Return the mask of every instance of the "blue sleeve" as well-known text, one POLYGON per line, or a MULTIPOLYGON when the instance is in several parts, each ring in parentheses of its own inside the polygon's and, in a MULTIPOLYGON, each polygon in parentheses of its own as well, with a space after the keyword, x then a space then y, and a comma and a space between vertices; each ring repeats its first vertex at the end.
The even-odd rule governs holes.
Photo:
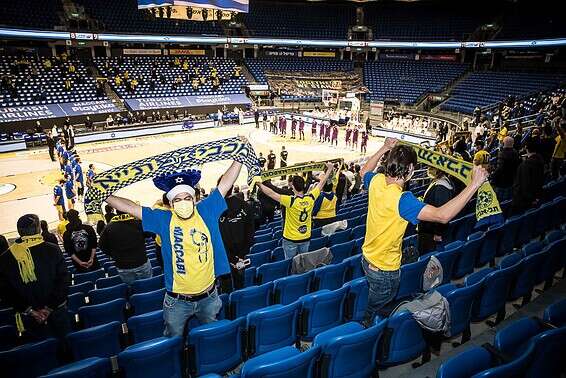
POLYGON ((418 216, 423 207, 427 206, 425 203, 419 200, 410 192, 403 192, 400 198, 398 210, 402 218, 411 223, 415 225, 419 223, 418 216))
POLYGON ((223 212, 227 209, 227 205, 225 199, 219 191, 216 189, 211 192, 209 196, 200 202, 197 206, 199 213, 205 214, 212 219, 219 219, 223 212))
POLYGON ((318 213, 322 204, 322 203, 325 193, 323 193, 317 197, 314 203, 314 205, 312 213, 313 216, 316 216, 318 213))
POLYGON ((363 182, 364 187, 367 191, 369 188, 369 184, 370 186, 371 181, 376 174, 375 172, 368 172, 364 175, 363 182))
POLYGON ((169 223, 165 218, 166 212, 162 210, 156 209, 152 209, 148 207, 142 207, 142 226, 144 231, 152 232, 160 235, 160 230, 163 223, 169 223))

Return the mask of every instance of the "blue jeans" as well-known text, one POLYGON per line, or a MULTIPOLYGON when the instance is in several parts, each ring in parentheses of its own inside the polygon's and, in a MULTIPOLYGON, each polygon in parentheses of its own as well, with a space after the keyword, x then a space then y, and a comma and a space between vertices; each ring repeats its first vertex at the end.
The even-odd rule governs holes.
POLYGON ((285 258, 286 259, 290 259, 299 254, 303 253, 308 252, 310 243, 310 241, 303 242, 299 243, 297 243, 284 239, 282 241, 282 247, 284 252, 285 258))
POLYGON ((398 291, 400 278, 400 270, 390 271, 383 271, 374 267, 370 268, 368 261, 362 257, 362 266, 368 282, 369 290, 367 307, 364 317, 364 322, 371 325, 376 312, 394 299, 398 291))
POLYGON ((186 325, 191 316, 196 315, 199 321, 203 324, 214 322, 218 313, 222 306, 222 302, 218 295, 217 289, 211 295, 196 302, 187 301, 169 296, 168 294, 165 295, 163 305, 163 313, 165 325, 164 336, 168 337, 179 336, 183 337, 186 325))
POLYGON ((151 264, 148 259, 148 261, 140 266, 136 268, 128 269, 118 269, 118 274, 124 283, 131 285, 135 281, 140 279, 151 278, 152 276, 152 268, 151 264))

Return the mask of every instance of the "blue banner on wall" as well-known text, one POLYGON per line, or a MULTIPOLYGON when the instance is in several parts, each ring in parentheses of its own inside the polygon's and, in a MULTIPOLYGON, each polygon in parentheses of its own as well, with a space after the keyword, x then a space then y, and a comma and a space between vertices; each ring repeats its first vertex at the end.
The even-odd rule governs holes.
POLYGON ((150 98, 126 99, 125 103, 128 108, 133 111, 144 110, 162 109, 167 108, 179 108, 205 106, 217 106, 237 104, 251 104, 250 100, 243 94, 232 94, 230 95, 202 95, 190 96, 168 97, 150 98))
POLYGON ((24 106, 0 108, 0 123, 36 120, 37 119, 45 119, 86 115, 93 114, 98 114, 115 113, 121 111, 109 100, 100 100, 98 101, 89 101, 70 103, 24 106))

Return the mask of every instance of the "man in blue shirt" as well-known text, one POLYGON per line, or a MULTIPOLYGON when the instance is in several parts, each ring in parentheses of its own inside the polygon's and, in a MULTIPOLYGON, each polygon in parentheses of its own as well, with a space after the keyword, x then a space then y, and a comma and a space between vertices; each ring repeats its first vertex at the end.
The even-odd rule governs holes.
POLYGON ((67 200, 67 205, 69 209, 73 209, 74 207, 76 193, 74 187, 74 181, 72 177, 72 176, 65 175, 66 182, 65 183, 65 192, 67 200))
POLYGON ((74 175, 77 186, 77 192, 79 201, 83 201, 84 189, 84 177, 81 165, 80 166, 81 162, 80 157, 77 157, 75 166, 74 167, 74 175))
POLYGON ((88 188, 89 187, 92 185, 92 181, 95 175, 96 175, 95 171, 95 167, 93 163, 89 164, 89 168, 87 172, 87 180, 86 184, 88 188))
POLYGON ((172 209, 155 209, 141 206, 132 201, 111 195, 105 200, 112 207, 142 220, 143 229, 158 235, 162 241, 161 251, 164 264, 165 285, 167 292, 163 305, 165 327, 164 336, 182 336, 189 318, 195 314, 202 324, 216 321, 216 316, 222 306, 215 284, 216 277, 230 273, 228 260, 219 229, 219 218, 227 208, 224 197, 233 185, 240 172, 242 164, 234 161, 230 167, 222 177, 216 189, 212 191, 208 197, 196 204, 195 186, 200 178, 200 171, 193 170, 154 179, 154 184, 165 193, 172 209))
POLYGON ((64 197, 63 188, 65 184, 65 180, 64 179, 60 179, 58 184, 54 187, 53 191, 54 199, 54 205, 58 213, 58 217, 60 221, 63 221, 64 219, 65 208, 64 203, 64 197))

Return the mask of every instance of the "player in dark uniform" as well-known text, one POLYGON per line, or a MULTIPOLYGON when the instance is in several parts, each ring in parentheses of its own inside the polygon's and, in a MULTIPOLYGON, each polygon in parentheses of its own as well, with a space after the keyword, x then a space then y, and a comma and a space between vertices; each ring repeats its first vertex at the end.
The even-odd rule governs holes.
POLYGON ((325 126, 325 142, 330 142, 331 140, 331 127, 333 127, 328 122, 325 126))
POLYGON ((276 155, 273 152, 273 150, 270 150, 270 152, 268 156, 267 157, 268 162, 267 163, 267 168, 270 170, 275 168, 276 159, 276 155))
POLYGON ((350 125, 348 125, 348 126, 345 133, 345 142, 347 147, 349 147, 351 143, 351 140, 352 130, 350 125))
POLYGON ((358 145, 358 141, 359 131, 358 127, 356 126, 353 131, 352 143, 352 147, 356 149, 357 149, 358 145))
MULTIPOLYGON (((282 146, 282 149, 280 155, 280 165, 281 167, 285 167, 289 164, 287 164, 288 152, 289 151, 285 150, 285 146, 282 146)), ((282 176, 282 179, 285 180, 286 178, 286 176, 282 176)))
POLYGON ((296 139, 296 131, 297 125, 297 121, 293 116, 291 123, 291 139, 296 139))
POLYGON ((312 121, 311 128, 311 140, 315 138, 316 138, 317 132, 317 121, 313 119, 312 121))
POLYGON ((367 151, 367 144, 369 135, 367 131, 363 131, 361 137, 361 151, 364 155, 367 151))
POLYGON ((338 125, 336 124, 334 124, 332 128, 332 133, 331 146, 335 144, 337 147, 338 141, 338 125))
POLYGON ((299 122, 299 139, 301 140, 305 140, 305 136, 304 131, 305 124, 304 119, 300 118, 302 119, 299 122))
POLYGON ((319 132, 319 142, 323 142, 324 141, 325 129, 325 123, 323 122, 321 122, 319 132))

